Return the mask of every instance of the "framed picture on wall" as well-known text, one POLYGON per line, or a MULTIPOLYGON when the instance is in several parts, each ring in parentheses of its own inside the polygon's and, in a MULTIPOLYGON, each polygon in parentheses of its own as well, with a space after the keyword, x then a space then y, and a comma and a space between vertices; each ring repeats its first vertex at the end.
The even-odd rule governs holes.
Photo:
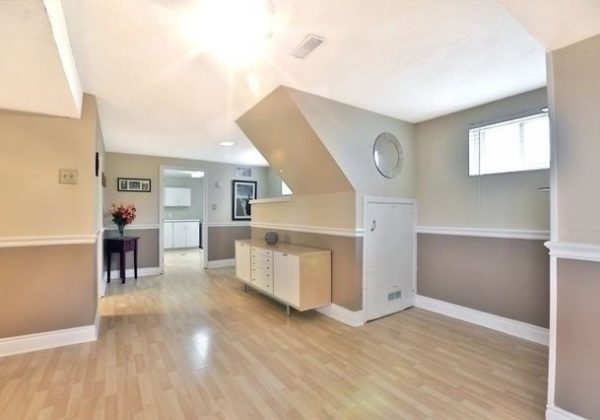
POLYGON ((137 192, 151 192, 151 179, 126 178, 117 178, 118 191, 137 192))
POLYGON ((250 201, 257 198, 257 181, 250 181, 232 180, 232 220, 236 221, 239 220, 251 220, 251 208, 250 201))

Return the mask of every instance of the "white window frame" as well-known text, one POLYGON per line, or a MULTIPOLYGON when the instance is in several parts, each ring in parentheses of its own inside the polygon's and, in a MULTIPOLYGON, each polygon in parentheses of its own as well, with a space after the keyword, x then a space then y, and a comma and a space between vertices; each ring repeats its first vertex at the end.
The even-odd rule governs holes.
MULTIPOLYGON (((481 163, 480 135, 483 130, 505 125, 514 124, 521 124, 520 137, 521 148, 523 148, 525 140, 522 128, 525 122, 542 117, 548 118, 547 108, 542 109, 491 122, 481 123, 470 127, 468 131, 469 169, 469 176, 480 176, 530 171, 541 170, 545 170, 550 168, 550 153, 547 164, 541 167, 526 167, 515 169, 498 170, 491 172, 482 172, 481 163), (473 156, 474 152, 478 155, 473 156), (476 140, 473 136, 477 136, 476 140)), ((548 135, 548 143, 550 146, 550 138, 548 135)))
POLYGON ((281 195, 284 196, 289 196, 293 195, 293 192, 285 182, 286 181, 281 180, 281 195), (288 191, 290 192, 287 192, 288 191))

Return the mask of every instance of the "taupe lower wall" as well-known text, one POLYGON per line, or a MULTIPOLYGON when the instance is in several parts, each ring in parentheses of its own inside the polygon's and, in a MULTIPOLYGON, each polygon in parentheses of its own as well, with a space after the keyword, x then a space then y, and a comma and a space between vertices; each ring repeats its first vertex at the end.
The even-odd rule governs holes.
POLYGON ((362 310, 362 250, 363 242, 362 238, 286 231, 286 230, 252 228, 252 238, 264 238, 266 231, 277 231, 282 242, 328 249, 332 250, 332 302, 353 311, 362 310))
POLYGON ((558 407, 585 418, 600 419, 600 263, 593 262, 558 259, 557 347, 556 382, 555 402, 558 407))
POLYGON ((207 243, 208 255, 208 261, 231 259, 235 257, 235 253, 234 240, 249 239, 251 235, 250 228, 249 226, 208 226, 208 239, 207 243))
MULTIPOLYGON (((160 263, 159 258, 159 228, 153 229, 135 229, 126 231, 126 236, 135 236, 139 237, 138 244, 138 268, 159 267, 160 263)), ((112 257, 111 265, 113 270, 117 270, 119 267, 119 255, 115 253, 112 257)), ((126 262, 126 268, 133 268, 133 253, 127 253, 126 262)), ((107 230, 104 235, 105 237, 118 235, 117 230, 107 230)), ((106 271, 106 254, 104 254, 104 268, 106 271)))
POLYGON ((48 246, 11 248, 0 248, 0 338, 16 336, 94 324, 96 310, 96 273, 95 244, 80 245, 48 246))
POLYGON ((549 324, 549 255, 542 241, 534 240, 487 238, 428 234, 418 234, 417 286, 418 294, 493 314, 547 328, 549 324))

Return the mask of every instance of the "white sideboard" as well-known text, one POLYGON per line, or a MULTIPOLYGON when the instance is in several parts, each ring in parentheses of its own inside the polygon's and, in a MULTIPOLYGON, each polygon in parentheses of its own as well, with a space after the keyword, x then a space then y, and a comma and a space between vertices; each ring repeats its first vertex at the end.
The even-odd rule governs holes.
POLYGON ((163 222, 163 245, 164 249, 179 248, 198 248, 200 245, 200 220, 173 220, 163 222))
POLYGON ((186 187, 164 187, 164 207, 191 207, 191 189, 186 187))
POLYGON ((285 304, 288 310, 290 306, 298 310, 303 311, 329 305, 331 301, 331 250, 326 250, 283 243, 273 246, 269 246, 262 240, 237 240, 235 244, 236 276, 247 285, 285 304))

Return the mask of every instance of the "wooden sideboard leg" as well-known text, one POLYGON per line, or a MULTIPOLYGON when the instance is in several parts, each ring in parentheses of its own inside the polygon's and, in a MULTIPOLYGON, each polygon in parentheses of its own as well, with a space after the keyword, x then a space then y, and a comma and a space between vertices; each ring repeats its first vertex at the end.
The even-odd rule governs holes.
POLYGON ((286 305, 286 316, 290 316, 290 306, 288 305, 286 305))
POLYGON ((243 287, 243 292, 247 292, 247 286, 244 282, 243 287))

